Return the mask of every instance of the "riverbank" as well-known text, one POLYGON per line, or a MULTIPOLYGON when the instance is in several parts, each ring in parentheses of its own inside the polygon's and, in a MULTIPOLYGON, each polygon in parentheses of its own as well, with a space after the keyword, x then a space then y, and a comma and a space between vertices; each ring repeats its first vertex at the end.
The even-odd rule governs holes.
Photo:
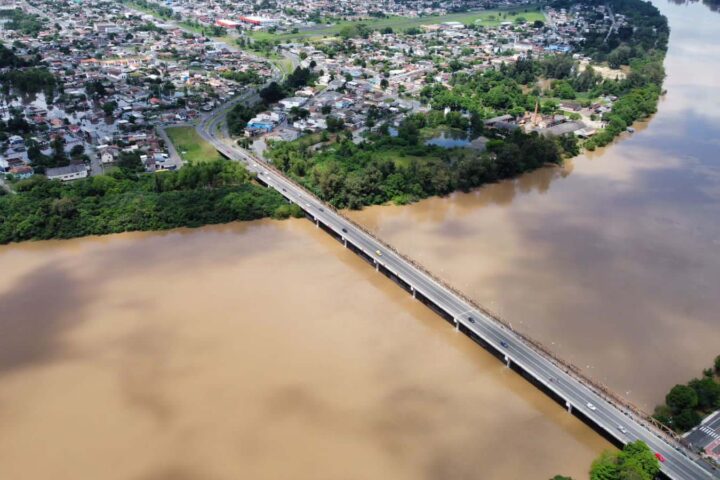
POLYGON ((302 215, 301 209, 287 203, 279 193, 255 184, 250 174, 240 164, 221 160, 186 165, 181 170, 144 174, 139 158, 130 155, 121 160, 122 166, 108 173, 69 183, 62 183, 37 176, 14 183, 15 195, 0 195, 0 243, 57 238, 65 238, 133 231, 162 230, 185 226, 190 227, 269 217, 280 218, 302 215))

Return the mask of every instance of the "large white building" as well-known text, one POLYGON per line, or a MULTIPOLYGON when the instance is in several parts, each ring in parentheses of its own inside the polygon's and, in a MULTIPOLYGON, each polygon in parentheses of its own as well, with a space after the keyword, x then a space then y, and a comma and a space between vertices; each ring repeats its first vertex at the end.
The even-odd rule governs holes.
POLYGON ((50 168, 47 169, 46 174, 47 178, 53 180, 70 181, 85 178, 88 176, 88 168, 83 164, 77 165, 70 165, 62 167, 50 168))

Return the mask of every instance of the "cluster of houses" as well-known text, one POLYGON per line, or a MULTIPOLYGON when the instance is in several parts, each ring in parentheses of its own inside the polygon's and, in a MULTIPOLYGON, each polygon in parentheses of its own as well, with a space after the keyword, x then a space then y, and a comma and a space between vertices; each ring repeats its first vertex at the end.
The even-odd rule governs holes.
MULTIPOLYGON (((164 142, 161 127, 190 122, 247 88, 247 79, 264 80, 274 76, 276 66, 225 43, 217 42, 118 3, 58 3, 51 0, 14 1, 1 8, 20 8, 45 19, 43 31, 32 36, 0 28, 0 42, 13 46, 17 55, 36 56, 61 82, 61 88, 26 99, 11 95, 0 106, 3 121, 19 114, 33 130, 30 138, 15 135, 0 143, 0 171, 20 176, 31 175, 34 167, 28 153, 30 140, 45 155, 52 155, 59 136, 71 164, 46 170, 48 177, 69 180, 99 173, 116 163, 123 153, 138 153, 148 171, 177 168, 180 162, 164 142)), ((377 125, 377 120, 396 125, 409 113, 428 110, 419 100, 423 88, 430 83, 451 87, 452 76, 461 73, 474 74, 512 62, 524 56, 566 52, 591 29, 617 30, 626 20, 602 6, 575 6, 569 11, 548 9, 544 25, 506 14, 498 26, 447 21, 423 26, 420 32, 373 31, 368 38, 347 38, 342 49, 332 43, 287 43, 279 46, 279 53, 297 60, 299 66, 313 71, 315 80, 246 122, 246 135, 292 140, 305 133, 323 131, 340 122, 358 134, 377 125)), ((261 10, 248 4, 190 0, 166 3, 184 18, 201 11, 210 25, 227 16, 255 28, 280 27, 289 15, 297 22, 305 22, 313 10, 329 17, 340 11, 350 16, 351 2, 290 2, 280 10, 261 10), (245 7, 249 14, 239 13, 245 7)), ((490 128, 521 128, 551 135, 570 133, 587 137, 603 126, 598 117, 612 105, 613 98, 588 107, 567 102, 560 107, 564 114, 543 115, 535 111, 516 118, 502 116, 487 122, 490 128)), ((382 5, 382 14, 416 15, 439 12, 432 2, 391 2, 382 5)), ((589 60, 576 53, 574 57, 586 66, 589 60)), ((442 9, 454 8, 454 2, 447 2, 442 9)), ((354 14, 369 13, 354 9, 354 14)))
POLYGON ((274 71, 269 63, 226 45, 157 21, 152 17, 131 10, 118 3, 76 3, 62 4, 48 0, 33 0, 33 4, 21 2, 6 4, 1 8, 20 8, 43 19, 43 29, 36 37, 8 29, 0 29, 0 42, 12 46, 20 58, 37 58, 58 80, 59 86, 52 91, 23 96, 11 91, 0 105, 0 117, 5 121, 18 115, 33 129, 27 141, 16 134, 0 144, 0 171, 20 176, 32 174, 33 164, 28 156, 29 142, 38 145, 42 154, 52 155, 52 141, 61 136, 70 165, 46 169, 48 177, 68 180, 99 173, 116 163, 122 152, 139 152, 148 171, 177 168, 180 159, 173 158, 156 130, 164 125, 188 122, 230 98, 247 86, 232 79, 237 72, 251 72, 260 81, 274 71), (77 145, 82 147, 83 155, 69 155, 77 145))
POLYGON ((360 20, 386 16, 416 17, 426 15, 444 15, 448 13, 493 7, 514 6, 533 3, 529 0, 498 0, 491 2, 480 0, 448 0, 441 2, 434 0, 388 0, 380 3, 345 0, 288 0, 281 2, 258 2, 251 0, 242 0, 234 2, 227 2, 219 0, 158 0, 162 5, 172 9, 173 13, 183 18, 206 26, 215 25, 230 29, 290 31, 295 28, 301 29, 341 20, 360 20))
MULTIPOLYGON (((295 92, 268 111, 259 115, 247 124, 247 135, 267 134, 281 127, 283 137, 295 137, 301 134, 326 129, 328 116, 342 119, 347 127, 361 130, 372 126, 368 120, 369 111, 391 119, 396 125, 406 113, 424 110, 418 100, 420 92, 430 82, 450 87, 453 75, 460 73, 474 74, 499 67, 529 55, 562 54, 570 49, 570 45, 582 39, 577 29, 561 26, 575 22, 576 11, 571 18, 565 11, 551 11, 556 27, 515 20, 510 16, 498 26, 480 28, 455 22, 443 22, 423 26, 423 33, 409 35, 403 32, 372 32, 368 38, 351 38, 344 41, 345 49, 333 48, 331 44, 288 43, 281 46, 286 54, 302 59, 299 66, 312 69, 320 75, 314 85, 295 92), (297 119, 299 109, 305 111, 297 119)), ((570 100, 560 105, 561 114, 543 116, 537 112, 528 112, 523 116, 509 120, 503 116, 503 124, 528 131, 536 130, 545 135, 575 134, 582 137, 590 137, 602 126, 601 114, 610 109, 614 98, 608 98, 595 105, 584 107, 570 100)), ((572 56, 585 68, 590 61, 578 53, 572 56)), ((607 75, 621 76, 622 72, 614 70, 607 75)))

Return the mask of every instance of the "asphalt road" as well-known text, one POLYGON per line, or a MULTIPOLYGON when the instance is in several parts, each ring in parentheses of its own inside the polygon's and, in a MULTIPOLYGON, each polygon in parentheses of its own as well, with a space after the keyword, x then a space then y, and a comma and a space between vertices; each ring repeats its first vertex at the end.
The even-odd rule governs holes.
POLYGON ((713 415, 709 417, 700 425, 691 431, 685 436, 685 440, 696 447, 705 448, 712 443, 720 440, 720 410, 713 415))
MULTIPOLYGON (((225 143, 217 134, 217 126, 229 106, 225 105, 202 119, 198 126, 198 132, 228 158, 244 162, 250 171, 257 173, 259 179, 302 208, 316 221, 321 223, 398 277, 450 315, 467 330, 472 331, 508 359, 555 393, 597 426, 622 443, 626 443, 639 439, 644 441, 653 451, 661 454, 666 459, 661 465, 663 473, 674 480, 694 480, 720 477, 718 472, 710 473, 710 467, 686 449, 667 437, 647 421, 621 405, 617 405, 562 365, 557 363, 498 321, 480 311, 399 254, 252 154, 231 144, 225 143)), ((233 101, 230 105, 250 99, 254 95, 254 91, 233 101)))

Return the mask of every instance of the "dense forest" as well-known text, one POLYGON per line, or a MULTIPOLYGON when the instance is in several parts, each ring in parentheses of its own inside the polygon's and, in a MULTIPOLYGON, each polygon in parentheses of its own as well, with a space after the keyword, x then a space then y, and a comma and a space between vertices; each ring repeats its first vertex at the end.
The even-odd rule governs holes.
POLYGON ((109 173, 70 183, 63 183, 38 176, 19 181, 14 186, 17 194, 0 196, 0 243, 40 239, 63 238, 141 230, 158 230, 179 227, 191 227, 241 220, 250 220, 271 216, 279 218, 302 214, 297 207, 286 203, 278 192, 252 184, 250 174, 237 162, 219 161, 188 165, 179 171, 150 174, 138 173, 142 166, 134 163, 109 173))

